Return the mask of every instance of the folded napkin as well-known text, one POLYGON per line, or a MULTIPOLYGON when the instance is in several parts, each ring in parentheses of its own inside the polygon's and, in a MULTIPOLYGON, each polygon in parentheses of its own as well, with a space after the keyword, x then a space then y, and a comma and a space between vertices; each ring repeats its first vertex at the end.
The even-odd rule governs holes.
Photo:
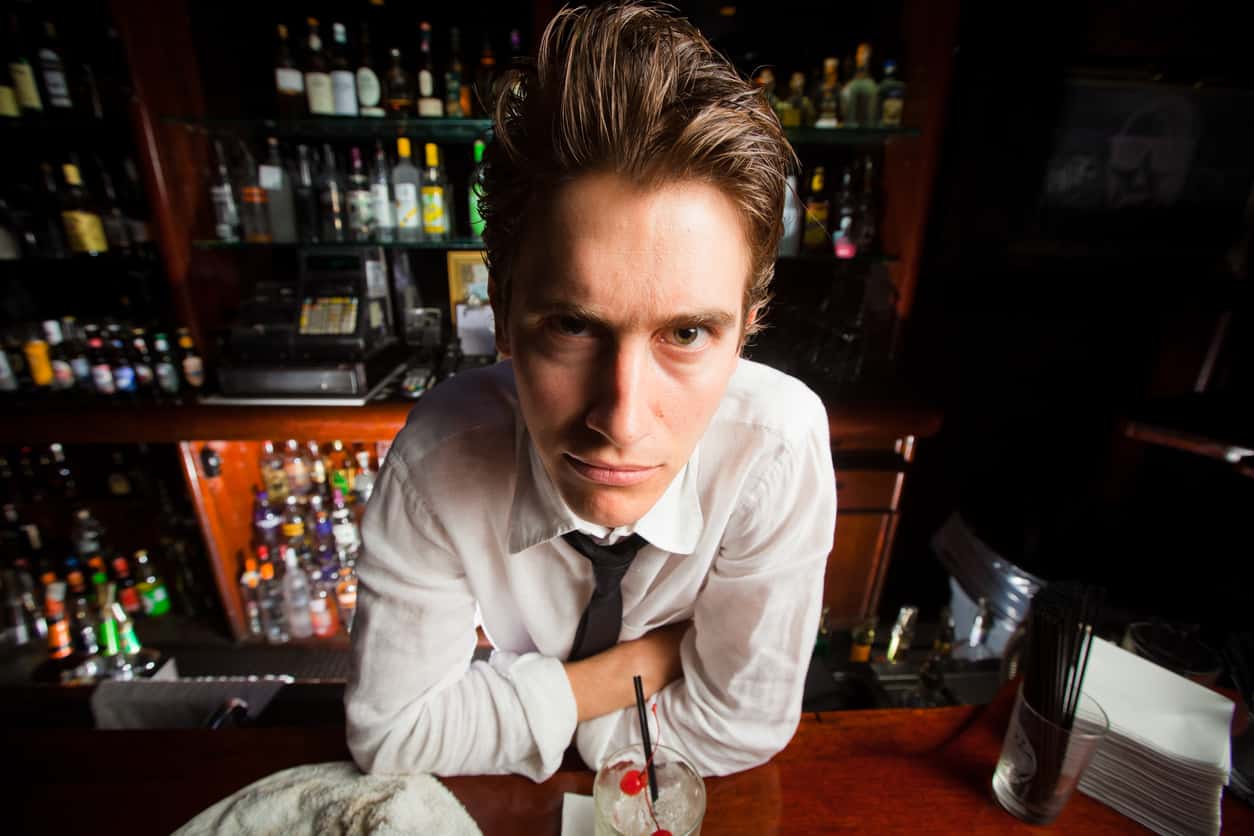
POLYGON ((246 787, 202 812, 178 830, 174 836, 205 836, 225 834, 244 836, 280 835, 285 836, 357 836, 365 834, 431 836, 481 836, 481 831, 461 804, 436 778, 425 774, 405 776, 364 775, 348 761, 294 767, 273 774, 246 787))

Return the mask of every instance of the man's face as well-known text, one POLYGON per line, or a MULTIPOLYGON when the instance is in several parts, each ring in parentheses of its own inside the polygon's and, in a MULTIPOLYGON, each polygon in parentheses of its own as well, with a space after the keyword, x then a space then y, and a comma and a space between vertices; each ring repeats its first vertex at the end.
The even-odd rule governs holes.
POLYGON ((501 352, 513 358, 521 411, 544 466, 569 507, 582 519, 611 528, 636 522, 654 505, 689 457, 717 407, 736 363, 744 325, 741 313, 751 257, 736 207, 721 191, 705 183, 684 182, 642 192, 614 174, 587 175, 564 186, 522 254, 512 286, 510 308, 497 338, 501 352))

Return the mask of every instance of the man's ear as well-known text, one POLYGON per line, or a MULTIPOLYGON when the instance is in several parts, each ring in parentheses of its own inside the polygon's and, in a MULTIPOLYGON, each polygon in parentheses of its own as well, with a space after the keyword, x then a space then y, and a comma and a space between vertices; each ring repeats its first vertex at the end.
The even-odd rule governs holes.
POLYGON ((507 322, 508 308, 508 300, 503 297, 495 273, 489 275, 488 288, 489 300, 493 311, 494 323, 494 334, 496 349, 502 357, 507 358, 511 355, 507 322))

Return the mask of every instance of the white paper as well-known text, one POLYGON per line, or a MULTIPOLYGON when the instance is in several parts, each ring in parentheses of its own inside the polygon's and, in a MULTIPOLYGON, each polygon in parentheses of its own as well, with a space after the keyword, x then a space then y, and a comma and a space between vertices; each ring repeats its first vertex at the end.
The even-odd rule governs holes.
POLYGON ((595 808, 592 796, 569 793, 565 793, 563 799, 561 836, 592 836, 595 828, 595 808))

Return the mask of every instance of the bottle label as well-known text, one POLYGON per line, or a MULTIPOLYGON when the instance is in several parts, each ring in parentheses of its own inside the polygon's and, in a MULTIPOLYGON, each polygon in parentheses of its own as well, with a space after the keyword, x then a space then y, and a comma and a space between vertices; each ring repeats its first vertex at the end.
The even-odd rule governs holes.
POLYGON ((42 111, 42 105, 34 75, 30 64, 24 61, 14 61, 9 64, 10 74, 18 101, 22 108, 31 110, 42 111))
POLYGON ((177 393, 179 388, 179 381, 177 371, 172 363, 162 362, 157 364, 155 371, 157 383, 163 391, 170 393, 177 393))
POLYGON ((33 381, 37 386, 46 387, 52 384, 54 376, 49 354, 48 344, 42 340, 29 342, 25 348, 28 368, 33 381))
POLYGON ((356 71, 356 89, 358 101, 363 115, 382 115, 383 111, 380 106, 382 90, 377 75, 371 68, 363 66, 356 71))
POLYGON ((433 74, 428 70, 423 69, 418 72, 418 79, 419 95, 422 97, 432 97, 434 93, 434 81, 433 74))
POLYGON ((289 95, 299 95, 304 93, 304 84, 303 75, 300 70, 293 68, 276 68, 275 72, 277 89, 280 94, 289 95))
POLYGON ((442 100, 429 96, 425 96, 418 99, 417 107, 418 115, 426 117, 444 117, 444 104, 442 100))
POLYGON ((101 622, 99 633, 99 641, 102 655, 107 656, 117 656, 120 650, 118 633, 116 621, 110 617, 101 622))
POLYGON ((9 117, 19 117, 19 112, 17 97, 14 88, 6 83, 0 86, 0 116, 9 117))
POLYGON ((68 210, 61 213, 72 251, 93 254, 107 252, 108 246, 102 222, 99 216, 93 213, 79 210, 68 210))
POLYGON ((213 204, 215 217, 215 230, 219 240, 230 241, 236 240, 239 217, 233 193, 229 185, 216 185, 211 188, 211 196, 213 204))
POLYGON ((117 390, 121 392, 133 392, 136 388, 136 374, 134 368, 128 365, 122 365, 113 369, 114 382, 117 390))
POLYGON ((469 190, 469 222, 473 235, 482 236, 486 223, 481 216, 479 206, 479 201, 483 193, 481 183, 473 182, 469 190))
POLYGON ((145 614, 152 616, 159 616, 168 612, 170 605, 168 596, 164 583, 146 584, 141 594, 142 603, 145 614))
POLYGON ((195 388, 200 388, 204 382, 204 375, 203 362, 199 356, 193 355, 184 358, 183 363, 183 368, 184 376, 188 384, 195 388))
POLYGON ((118 600, 127 613, 134 614, 142 611, 142 604, 135 586, 126 586, 118 589, 118 600))
POLYGON ((372 211, 377 228, 393 228, 395 225, 388 186, 384 183, 376 183, 371 186, 372 211))
POLYGON ((87 357, 83 355, 78 355, 71 360, 70 363, 76 381, 89 382, 91 378, 91 368, 87 357))
POLYGON ((259 166, 259 183, 261 188, 267 191, 279 191, 282 187, 282 168, 278 166, 264 164, 259 166))
POLYGON ((134 366, 135 376, 138 384, 143 387, 147 387, 151 385, 155 377, 154 372, 151 366, 143 363, 138 363, 134 366))
POLYGON ((303 536, 304 532, 304 524, 300 521, 287 521, 282 524, 281 531, 283 536, 289 538, 294 538, 303 536))
POLYGON ((76 381, 75 370, 69 362, 61 359, 56 359, 51 362, 53 374, 53 384, 55 388, 65 390, 73 387, 76 381))
MULTIPOLYGON (((122 653, 126 655, 134 655, 139 653, 142 647, 135 633, 133 625, 129 622, 121 628, 120 635, 122 653)), ((125 602, 123 604, 124 610, 126 607, 125 602)), ((131 591, 133 595, 133 589, 131 591)))
POLYGON ((422 221, 424 232, 433 235, 448 233, 448 219, 444 199, 444 188, 440 186, 423 186, 422 191, 422 221))
POLYGON ((7 352, 0 348, 0 391, 16 391, 18 387, 16 378, 9 363, 7 352))
POLYGON ((70 637, 68 620, 62 618, 48 624, 48 634, 49 654, 50 658, 59 659, 64 658, 70 655, 72 651, 70 637))
POLYGON ((116 392, 112 370, 107 363, 103 363, 92 366, 91 373, 93 384, 97 392, 106 395, 111 395, 116 392))
POLYGON ((49 65, 44 67, 43 74, 46 89, 50 98, 50 104, 55 107, 66 108, 73 107, 64 71, 59 66, 59 60, 55 53, 46 49, 39 52, 42 61, 49 65))
POLYGON ((309 72, 305 74, 306 89, 310 113, 316 115, 335 115, 335 105, 330 73, 309 72))
POLYGON ((890 95, 882 101, 881 122, 882 126, 897 127, 902 124, 902 115, 904 103, 904 98, 899 95, 890 95))
POLYGON ((350 224, 357 235, 368 236, 373 233, 374 224, 372 192, 363 189, 355 189, 349 192, 348 204, 350 224))
POLYGON ((337 70, 330 74, 331 79, 334 111, 336 115, 347 116, 357 116, 358 110, 356 91, 356 81, 353 73, 345 70, 337 70))
POLYGON ((416 185, 411 183, 397 183, 394 188, 396 204, 397 226, 402 229, 414 229, 420 227, 421 221, 419 215, 417 189, 416 185))
POLYGON ((352 522, 341 522, 333 525, 332 532, 335 543, 337 547, 348 549, 355 549, 360 545, 358 537, 357 528, 352 522))
POLYGON ((329 606, 327 600, 322 598, 313 598, 310 602, 310 616, 314 634, 323 637, 333 635, 336 629, 334 613, 329 606))

